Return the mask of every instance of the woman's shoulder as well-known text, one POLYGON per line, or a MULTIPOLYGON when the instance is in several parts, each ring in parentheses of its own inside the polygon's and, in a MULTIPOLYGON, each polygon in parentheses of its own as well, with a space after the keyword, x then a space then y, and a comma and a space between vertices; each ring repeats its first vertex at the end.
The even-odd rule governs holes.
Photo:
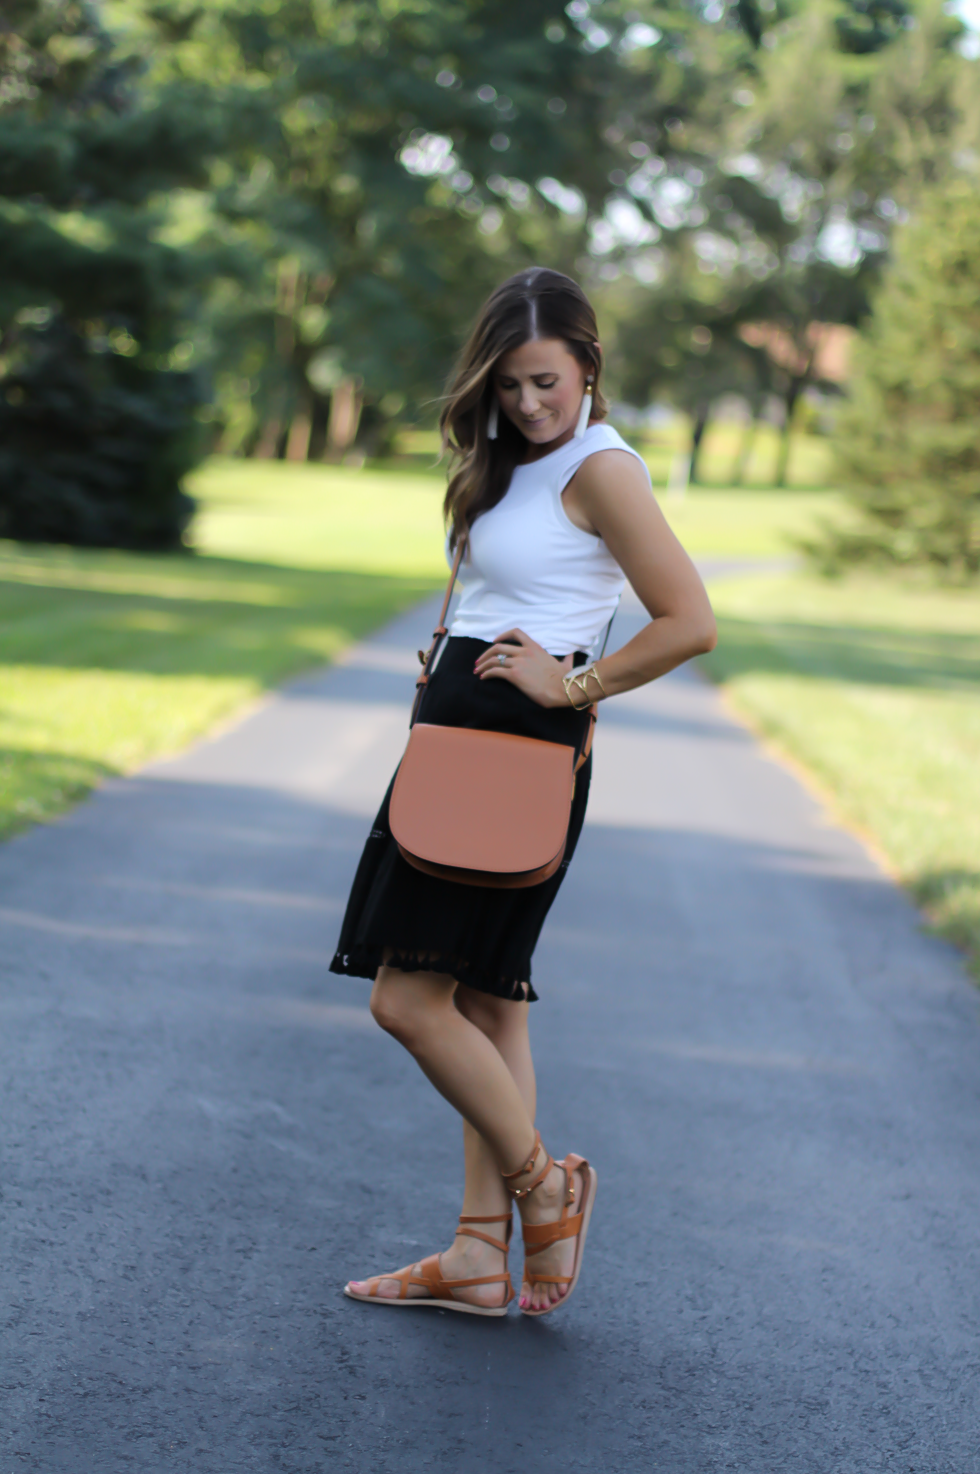
POLYGON ((566 483, 578 468, 587 460, 604 452, 613 451, 625 453, 637 460, 646 472, 646 464, 642 457, 619 433, 614 427, 603 421, 589 426, 584 436, 569 442, 560 452, 562 480, 566 483))

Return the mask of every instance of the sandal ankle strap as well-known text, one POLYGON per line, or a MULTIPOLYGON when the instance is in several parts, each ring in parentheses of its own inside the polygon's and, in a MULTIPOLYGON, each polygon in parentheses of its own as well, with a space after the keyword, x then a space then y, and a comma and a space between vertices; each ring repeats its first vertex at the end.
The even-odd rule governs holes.
POLYGON ((527 1197, 547 1176, 553 1164, 553 1159, 542 1146, 540 1132, 536 1131, 534 1144, 530 1156, 524 1166, 513 1172, 501 1174, 509 1192, 519 1201, 527 1197), (517 1188, 509 1186, 511 1181, 532 1171, 540 1150, 545 1150, 546 1161, 543 1167, 533 1181, 522 1187, 517 1188))
POLYGON ((497 1215, 459 1215, 459 1226, 456 1231, 456 1236, 467 1236, 482 1241, 506 1254, 509 1250, 509 1246, 513 1230, 513 1218, 512 1213, 497 1215), (488 1224, 506 1222, 505 1238, 502 1240, 468 1225, 474 1224, 488 1224))
POLYGON ((500 1173, 504 1180, 506 1182, 525 1174, 531 1171, 536 1160, 538 1152, 542 1144, 541 1139, 540 1132, 536 1130, 535 1136, 530 1155, 525 1164, 520 1168, 510 1173, 500 1173))

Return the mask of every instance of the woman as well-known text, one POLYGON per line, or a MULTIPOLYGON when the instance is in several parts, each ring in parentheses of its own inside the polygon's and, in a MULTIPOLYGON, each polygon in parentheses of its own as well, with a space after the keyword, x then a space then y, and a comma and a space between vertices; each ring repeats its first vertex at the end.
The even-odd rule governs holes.
MULTIPOLYGON (((654 680, 715 643, 713 613, 698 575, 653 500, 646 465, 603 420, 606 410, 600 391, 601 355, 594 312, 580 287, 558 272, 538 268, 509 279, 490 297, 462 354, 447 395, 440 425, 454 464, 445 502, 451 547, 466 536, 462 597, 419 711, 422 722, 518 733, 583 749, 590 720, 583 708, 654 680), (623 649, 587 664, 614 612, 627 578, 652 619, 623 649)), ((355 879, 332 971, 374 979, 370 1008, 377 1022, 412 1053, 427 1077, 463 1117, 465 1181, 460 1227, 451 1247, 417 1264, 347 1284, 346 1294, 371 1305, 419 1305, 502 1316, 513 1294, 506 1263, 514 1196, 524 1229, 525 1265, 519 1306, 526 1314, 546 1314, 565 1302, 577 1281, 596 1190, 596 1171, 578 1155, 554 1163, 535 1129, 535 1077, 528 1035, 532 951, 570 861, 584 820, 592 757, 578 774, 564 862, 552 879, 525 889, 488 889, 431 877, 411 867, 399 854, 388 823, 389 791, 371 833, 355 879)))

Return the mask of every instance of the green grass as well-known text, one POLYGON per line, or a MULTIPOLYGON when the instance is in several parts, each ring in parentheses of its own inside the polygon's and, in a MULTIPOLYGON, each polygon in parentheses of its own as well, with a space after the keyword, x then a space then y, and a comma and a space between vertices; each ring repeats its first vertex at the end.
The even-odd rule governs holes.
POLYGON ((334 657, 342 648, 440 585, 443 576, 439 478, 218 462, 198 474, 194 488, 204 502, 196 556, 155 557, 0 543, 0 836, 55 814, 109 774, 129 771, 151 757, 178 749, 285 676, 334 657))
POLYGON ((873 839, 940 933, 967 950, 980 977, 980 594, 977 590, 945 589, 861 575, 835 584, 801 574, 788 577, 753 577, 718 583, 711 591, 719 622, 719 647, 704 663, 753 723, 815 775, 842 816, 873 839))
POLYGON ((188 481, 188 488, 202 505, 193 527, 193 544, 202 554, 252 559, 298 568, 323 568, 359 572, 441 577, 445 568, 441 513, 446 478, 440 468, 431 468, 433 457, 423 456, 415 467, 357 469, 214 458, 188 481))
POLYGON ((687 549, 693 556, 719 556, 753 559, 782 558, 795 555, 797 539, 815 531, 822 518, 839 518, 843 511, 842 499, 828 491, 743 491, 696 488, 681 498, 661 493, 659 499, 668 520, 687 549))

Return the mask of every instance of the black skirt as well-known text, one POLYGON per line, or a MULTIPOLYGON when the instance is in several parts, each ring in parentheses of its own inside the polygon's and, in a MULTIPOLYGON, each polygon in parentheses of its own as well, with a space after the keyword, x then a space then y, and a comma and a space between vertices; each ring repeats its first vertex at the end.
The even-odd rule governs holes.
MULTIPOLYGON (((429 876, 409 865, 400 855, 389 826, 390 785, 364 849, 352 887, 336 953, 330 966, 331 972, 374 979, 385 957, 389 965, 407 972, 425 970, 448 973, 470 988, 509 1000, 536 1000, 531 983, 531 958, 543 924, 573 856, 585 817, 591 771, 591 756, 577 774, 566 851, 557 874, 539 885, 520 889, 502 889, 464 885, 429 876)), ((420 704, 419 720, 433 724, 506 732, 566 744, 580 751, 588 732, 589 718, 570 708, 543 708, 505 680, 479 680, 472 667, 489 643, 471 638, 449 637, 420 704)), ((576 665, 587 659, 579 652, 576 665)))

